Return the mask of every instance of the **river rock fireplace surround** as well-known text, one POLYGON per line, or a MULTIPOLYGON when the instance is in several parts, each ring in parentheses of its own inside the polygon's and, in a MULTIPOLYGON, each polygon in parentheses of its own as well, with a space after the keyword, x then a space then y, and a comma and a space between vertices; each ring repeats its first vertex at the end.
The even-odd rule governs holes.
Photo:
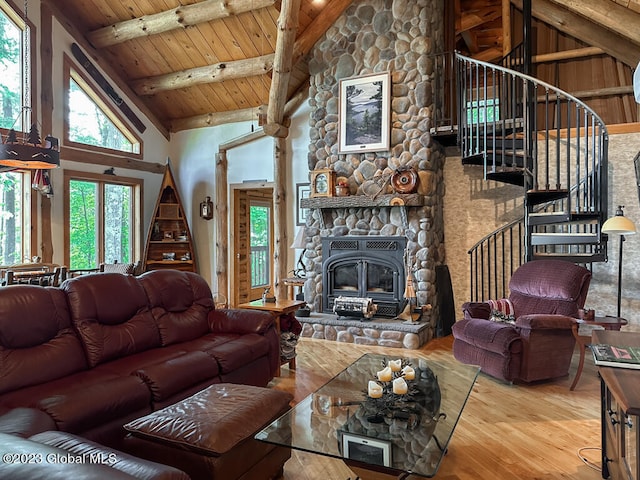
MULTIPOLYGON (((309 56, 310 83, 309 98, 310 109, 308 167, 310 171, 329 168, 336 173, 336 183, 348 185, 349 195, 344 197, 332 196, 302 199, 300 207, 309 209, 305 227, 306 248, 304 258, 306 273, 304 296, 312 311, 310 319, 300 319, 305 323, 302 335, 358 343, 405 347, 426 341, 432 337, 439 314, 438 296, 436 290, 436 267, 445 263, 443 211, 444 183, 443 175, 444 149, 431 138, 432 119, 443 114, 433 99, 443 97, 443 73, 435 59, 444 51, 445 25, 444 0, 363 0, 352 4, 316 43, 309 56), (373 328, 378 319, 351 324, 338 322, 335 314, 324 313, 331 307, 331 293, 325 291, 327 286, 323 268, 326 257, 322 245, 337 237, 371 239, 400 238, 405 240, 405 249, 410 259, 409 265, 415 278, 418 305, 432 305, 430 313, 423 316, 420 334, 411 333, 410 342, 396 330, 404 322, 390 317, 384 320, 384 326, 373 328), (338 149, 340 79, 387 72, 391 75, 390 102, 391 108, 389 149, 385 151, 342 153, 338 149), (410 193, 395 191, 390 180, 396 171, 412 169, 417 175, 416 190, 410 193)), ((405 275, 402 268, 393 282, 394 298, 404 293, 405 275)), ((356 294, 390 293, 362 291, 362 281, 356 294)))

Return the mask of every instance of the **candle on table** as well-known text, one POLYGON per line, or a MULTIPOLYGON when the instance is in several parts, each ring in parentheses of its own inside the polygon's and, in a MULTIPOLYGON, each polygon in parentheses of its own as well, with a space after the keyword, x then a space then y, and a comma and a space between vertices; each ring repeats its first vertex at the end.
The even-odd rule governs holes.
POLYGON ((405 395, 408 391, 408 386, 406 382, 403 377, 399 377, 393 381, 393 393, 400 395, 405 395))
POLYGON ((396 359, 398 360, 390 360, 388 363, 388 365, 393 372, 395 372, 400 371, 402 367, 402 363, 401 359, 396 359))
POLYGON ((387 382, 392 380, 392 372, 391 368, 387 366, 382 370, 377 372, 377 376, 378 380, 382 381, 387 382))
POLYGON ((412 366, 406 365, 402 370, 403 375, 406 380, 414 380, 415 378, 415 371, 412 366))
POLYGON ((370 380, 368 384, 368 396, 372 398, 381 398, 383 394, 383 387, 374 381, 370 380))

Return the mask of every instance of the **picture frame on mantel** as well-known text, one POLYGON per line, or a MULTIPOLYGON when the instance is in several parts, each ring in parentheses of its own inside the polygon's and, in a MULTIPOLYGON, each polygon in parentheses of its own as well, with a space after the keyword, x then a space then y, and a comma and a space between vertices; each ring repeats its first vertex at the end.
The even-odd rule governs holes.
POLYGON ((343 79, 339 83, 339 153, 355 153, 390 150, 390 114, 391 80, 390 72, 381 73, 343 79))
POLYGON ((296 186, 296 225, 301 226, 306 225, 306 220, 308 213, 309 208, 301 208, 301 200, 310 197, 311 190, 310 186, 310 182, 305 182, 303 183, 297 183, 296 186))

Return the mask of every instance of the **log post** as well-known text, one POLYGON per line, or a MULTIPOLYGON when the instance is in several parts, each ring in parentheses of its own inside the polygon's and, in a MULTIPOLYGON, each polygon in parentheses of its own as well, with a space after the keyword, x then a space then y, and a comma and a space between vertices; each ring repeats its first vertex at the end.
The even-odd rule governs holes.
POLYGON ((286 273, 288 246, 287 227, 286 174, 286 139, 278 137, 274 137, 274 188, 273 193, 274 215, 274 268, 275 294, 278 299, 287 299, 287 289, 282 280, 287 277, 286 273))
POLYGON ((226 151, 221 151, 216 155, 215 178, 215 204, 216 250, 214 258, 217 283, 217 291, 225 295, 227 299, 231 299, 228 289, 228 211, 227 205, 228 201, 227 171, 228 167, 226 151))

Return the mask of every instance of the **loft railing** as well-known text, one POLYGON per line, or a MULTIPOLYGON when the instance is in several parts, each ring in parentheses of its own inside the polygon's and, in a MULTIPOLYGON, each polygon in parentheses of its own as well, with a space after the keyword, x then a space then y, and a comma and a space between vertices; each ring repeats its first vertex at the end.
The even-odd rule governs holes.
MULTIPOLYGON (((484 166, 485 178, 519 184, 524 187, 525 209, 522 224, 518 221, 491 233, 469 251, 471 262, 471 298, 480 300, 505 294, 511 272, 522 262, 532 260, 539 252, 563 254, 586 253, 603 248, 599 245, 534 245, 532 239, 535 234, 546 233, 580 234, 593 233, 600 237, 600 227, 607 213, 607 186, 608 134, 605 124, 593 110, 577 98, 551 85, 517 71, 455 54, 458 112, 458 137, 463 159, 475 159, 484 166), (566 214, 566 222, 542 225, 531 221, 531 214, 539 210, 542 203, 546 213, 566 214), (593 221, 583 222, 574 219, 590 215, 593 221)), ((519 62, 513 59, 513 67, 519 62)))

